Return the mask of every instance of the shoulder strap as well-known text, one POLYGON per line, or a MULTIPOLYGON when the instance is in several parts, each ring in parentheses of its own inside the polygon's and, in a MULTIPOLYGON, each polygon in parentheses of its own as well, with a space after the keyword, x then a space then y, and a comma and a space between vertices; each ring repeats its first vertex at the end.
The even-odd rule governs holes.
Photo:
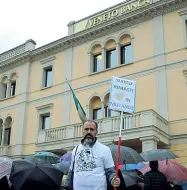
POLYGON ((75 150, 74 161, 73 162, 72 171, 74 171, 75 159, 78 147, 80 146, 78 145, 75 150))

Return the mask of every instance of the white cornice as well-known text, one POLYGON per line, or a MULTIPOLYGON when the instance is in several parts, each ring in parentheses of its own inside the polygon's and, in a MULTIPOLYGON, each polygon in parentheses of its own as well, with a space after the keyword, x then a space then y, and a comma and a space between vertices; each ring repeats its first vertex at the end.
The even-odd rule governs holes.
POLYGON ((184 9, 180 11, 179 10, 179 14, 180 16, 187 15, 187 8, 184 9))
MULTIPOLYGON (((71 47, 79 45, 84 43, 115 32, 123 29, 140 23, 153 18, 159 15, 166 14, 173 11, 181 9, 185 7, 187 7, 187 1, 185 0, 161 0, 159 1, 150 5, 137 10, 130 13, 125 16, 121 16, 117 18, 97 26, 83 31, 73 35, 67 36, 63 38, 48 44, 44 46, 34 50, 29 53, 30 60, 31 62, 35 60, 42 59, 46 57, 54 55, 54 54, 65 50, 71 47)), ((10 60, 5 61, 4 63, 0 63, 0 70, 1 70, 10 65, 15 64, 19 61, 14 59, 12 61, 10 60), (4 65, 3 67, 1 66, 4 65)))
POLYGON ((51 56, 49 57, 44 59, 39 62, 42 64, 43 64, 54 61, 56 58, 56 56, 51 56))
POLYGON ((28 62, 29 61, 31 56, 30 53, 32 52, 28 51, 26 52, 25 52, 21 54, 11 58, 0 63, 0 71, 3 70, 9 69, 15 67, 15 65, 16 65, 28 62))
POLYGON ((170 141, 171 145, 180 144, 186 144, 187 142, 187 133, 182 133, 180 134, 176 134, 170 135, 170 141))
POLYGON ((48 103, 50 104, 46 104, 41 106, 37 106, 36 109, 39 110, 46 109, 47 108, 51 109, 52 108, 54 104, 52 103, 48 103))

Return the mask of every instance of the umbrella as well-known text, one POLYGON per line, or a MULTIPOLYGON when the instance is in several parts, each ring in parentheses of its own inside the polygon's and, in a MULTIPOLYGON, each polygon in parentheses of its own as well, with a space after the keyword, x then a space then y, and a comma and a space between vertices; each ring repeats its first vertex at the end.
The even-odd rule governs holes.
POLYGON ((55 164, 56 169, 57 168, 61 170, 59 171, 61 171, 66 175, 67 175, 71 164, 71 162, 67 161, 66 161, 59 163, 55 164))
MULTIPOLYGON (((168 181, 183 181, 187 180, 187 169, 178 163, 174 161, 168 161, 164 160, 162 161, 158 161, 159 163, 159 171, 163 173, 166 176, 168 181)), ((140 171, 144 174, 149 171, 151 170, 149 166, 149 164, 146 164, 144 168, 140 169, 140 171)))
POLYGON ((60 158, 60 162, 67 161, 71 161, 72 155, 72 153, 66 153, 60 158))
POLYGON ((131 174, 126 172, 122 172, 122 175, 125 181, 126 187, 132 186, 137 184, 137 181, 139 178, 137 174, 131 174))
POLYGON ((43 160, 39 159, 31 160, 19 160, 13 161, 12 168, 10 176, 10 180, 15 190, 22 190, 26 189, 29 190, 33 189, 38 190, 44 190, 42 189, 48 190, 52 189, 55 190, 60 189, 61 182, 63 175, 61 171, 57 169, 49 163, 43 160))
POLYGON ((35 154, 34 157, 36 157, 46 161, 48 161, 52 164, 56 164, 58 162, 59 158, 56 154, 49 152, 39 152, 35 154))
POLYGON ((183 190, 187 190, 187 182, 182 181, 181 184, 180 184, 183 189, 183 190))
POLYGON ((11 158, 4 156, 0 156, 0 179, 5 176, 7 176, 8 179, 11 171, 12 165, 13 160, 11 158))
MULTIPOLYGON (((39 157, 35 157, 34 155, 32 156, 27 156, 23 159, 31 161, 35 160, 34 161, 37 159, 41 159, 39 157)), ((47 160, 46 162, 48 162, 47 160)), ((49 163, 50 163, 50 162, 49 161, 49 163)))
POLYGON ((178 158, 178 156, 172 152, 166 149, 156 149, 154 150, 153 150, 141 153, 140 155, 144 158, 145 161, 153 161, 160 160, 173 159, 178 158))
MULTIPOLYGON (((141 154, 137 153, 134 149, 128 147, 122 146, 120 146, 120 164, 124 164, 124 160, 126 164, 135 164, 141 162, 139 161, 144 161, 144 159, 139 155, 141 154)), ((108 147, 110 148, 112 154, 113 160, 116 161, 117 155, 118 150, 117 152, 118 146, 116 145, 112 145, 108 147)))
POLYGON ((145 166, 146 165, 142 162, 141 162, 137 164, 124 164, 124 166, 119 170, 124 171, 126 170, 127 171, 135 170, 139 170, 145 166))

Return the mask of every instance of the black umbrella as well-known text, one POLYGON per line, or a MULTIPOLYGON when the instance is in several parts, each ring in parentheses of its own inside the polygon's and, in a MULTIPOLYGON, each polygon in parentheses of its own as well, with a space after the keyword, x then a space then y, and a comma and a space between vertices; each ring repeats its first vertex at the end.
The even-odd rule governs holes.
MULTIPOLYGON (((142 161, 144 161, 144 160, 140 155, 140 154, 133 149, 128 147, 122 146, 120 146, 120 164, 124 164, 124 160, 125 162, 125 164, 136 164, 142 161)), ((113 145, 109 146, 109 147, 111 151, 114 162, 116 162, 118 146, 116 145, 113 145)))
POLYGON ((13 162, 12 168, 10 176, 10 180, 15 190, 34 190, 44 190, 42 189, 48 190, 52 189, 55 190, 59 190, 60 188, 61 183, 63 175, 61 171, 57 169, 49 163, 43 160, 38 159, 35 159, 31 160, 17 160, 13 162))

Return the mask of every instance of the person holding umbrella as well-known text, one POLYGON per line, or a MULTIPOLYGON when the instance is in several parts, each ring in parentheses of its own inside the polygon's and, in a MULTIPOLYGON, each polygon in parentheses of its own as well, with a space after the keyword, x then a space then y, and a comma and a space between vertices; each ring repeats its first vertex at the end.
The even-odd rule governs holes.
POLYGON ((64 189, 70 189, 74 188, 76 190, 107 190, 107 179, 113 187, 118 187, 120 184, 120 179, 116 175, 114 165, 114 163, 110 149, 106 146, 97 141, 97 136, 96 138, 98 128, 98 124, 93 120, 86 120, 83 125, 83 138, 80 145, 75 148, 72 153, 72 159, 70 169, 67 178, 65 186, 64 184, 64 189))
POLYGON ((158 161, 150 161, 149 165, 151 169, 151 171, 147 172, 146 174, 145 172, 144 179, 144 190, 166 190, 168 188, 167 179, 165 175, 158 170, 158 161))

